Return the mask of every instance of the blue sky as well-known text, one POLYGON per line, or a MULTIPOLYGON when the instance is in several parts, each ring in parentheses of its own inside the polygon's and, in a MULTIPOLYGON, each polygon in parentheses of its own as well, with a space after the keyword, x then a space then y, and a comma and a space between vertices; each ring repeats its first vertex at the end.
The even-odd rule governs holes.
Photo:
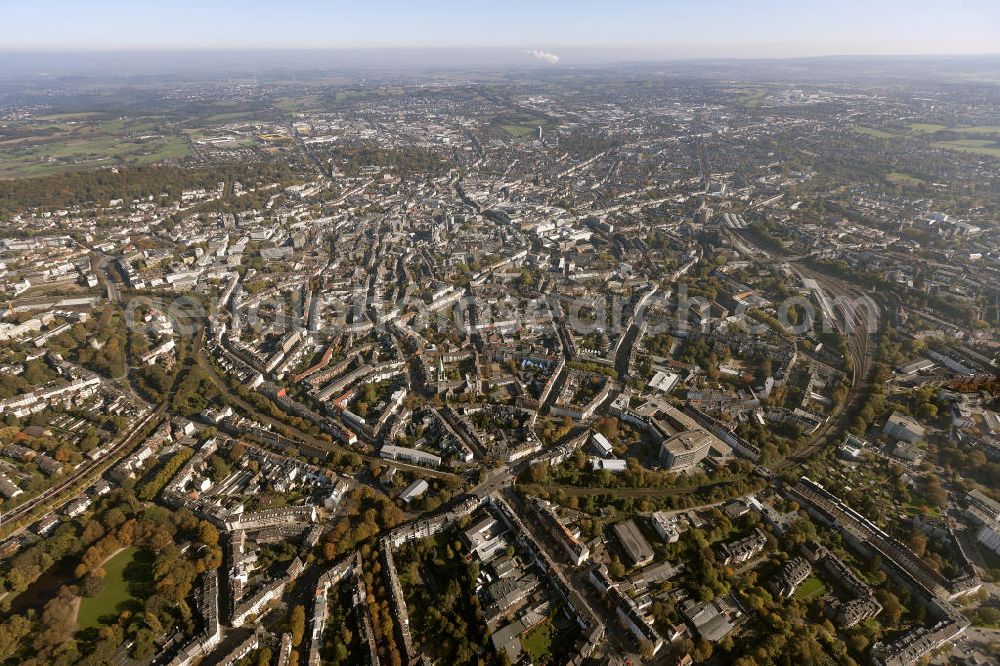
POLYGON ((672 57, 735 56, 739 57, 844 54, 1000 53, 1000 0, 983 0, 591 0, 461 0, 283 0, 277 3, 260 0, 55 0, 41 1, 5 0, 0 17, 0 50, 344 48, 481 47, 539 50, 558 54, 560 49, 612 47, 672 57))

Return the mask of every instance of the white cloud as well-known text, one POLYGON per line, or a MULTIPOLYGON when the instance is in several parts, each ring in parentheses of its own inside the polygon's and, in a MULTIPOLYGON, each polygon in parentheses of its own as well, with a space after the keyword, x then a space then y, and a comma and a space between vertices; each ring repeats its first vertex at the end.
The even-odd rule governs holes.
POLYGON ((525 53, 529 54, 538 59, 543 60, 551 64, 558 64, 560 60, 559 56, 555 54, 539 50, 530 49, 525 51, 525 53))

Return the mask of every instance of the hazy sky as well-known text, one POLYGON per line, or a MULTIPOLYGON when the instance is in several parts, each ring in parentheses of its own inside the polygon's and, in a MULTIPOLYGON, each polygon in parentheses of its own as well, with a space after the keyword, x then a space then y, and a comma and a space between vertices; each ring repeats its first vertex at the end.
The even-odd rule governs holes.
POLYGON ((492 47, 516 49, 527 60, 543 58, 524 52, 531 49, 559 55, 559 48, 627 48, 645 56, 684 57, 728 56, 756 57, 839 54, 893 54, 1000 53, 1000 0, 488 0, 164 0, 56 0, 40 1, 4 0, 0 14, 0 50, 163 49, 492 47))

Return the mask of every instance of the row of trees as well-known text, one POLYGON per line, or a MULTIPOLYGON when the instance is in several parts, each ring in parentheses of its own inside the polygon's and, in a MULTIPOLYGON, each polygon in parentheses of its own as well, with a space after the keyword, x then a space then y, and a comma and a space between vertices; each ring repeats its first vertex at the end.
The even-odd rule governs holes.
POLYGON ((154 500, 173 477, 194 454, 194 450, 187 447, 182 447, 150 478, 142 483, 138 489, 138 495, 140 499, 147 502, 154 500))
POLYGON ((382 573, 379 552, 368 544, 361 546, 363 584, 366 589, 367 611, 372 623, 373 636, 378 647, 380 659, 394 666, 402 666, 402 657, 396 642, 395 625, 389 601, 390 596, 385 584, 385 577, 382 573))
POLYGON ((476 592, 479 564, 461 556, 463 545, 457 540, 458 530, 452 530, 437 537, 415 541, 404 547, 399 554, 400 580, 411 611, 411 624, 415 639, 421 642, 424 649, 436 659, 448 663, 500 663, 499 655, 483 648, 489 645, 488 636, 482 610, 476 592), (424 578, 441 582, 434 586, 423 584, 424 578))
POLYGON ((362 663, 360 656, 361 649, 356 632, 352 631, 348 611, 351 606, 351 588, 338 586, 332 589, 330 594, 329 615, 324 634, 322 656, 324 662, 329 662, 335 666, 340 666, 350 663, 362 663))

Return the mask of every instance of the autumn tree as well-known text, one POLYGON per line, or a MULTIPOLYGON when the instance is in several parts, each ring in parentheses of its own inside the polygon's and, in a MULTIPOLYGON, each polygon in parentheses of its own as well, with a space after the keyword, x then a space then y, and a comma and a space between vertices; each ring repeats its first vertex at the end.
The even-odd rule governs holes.
POLYGON ((305 611, 303 605, 296 605, 291 611, 289 623, 290 625, 290 631, 292 638, 292 645, 297 647, 301 644, 305 629, 305 611))

